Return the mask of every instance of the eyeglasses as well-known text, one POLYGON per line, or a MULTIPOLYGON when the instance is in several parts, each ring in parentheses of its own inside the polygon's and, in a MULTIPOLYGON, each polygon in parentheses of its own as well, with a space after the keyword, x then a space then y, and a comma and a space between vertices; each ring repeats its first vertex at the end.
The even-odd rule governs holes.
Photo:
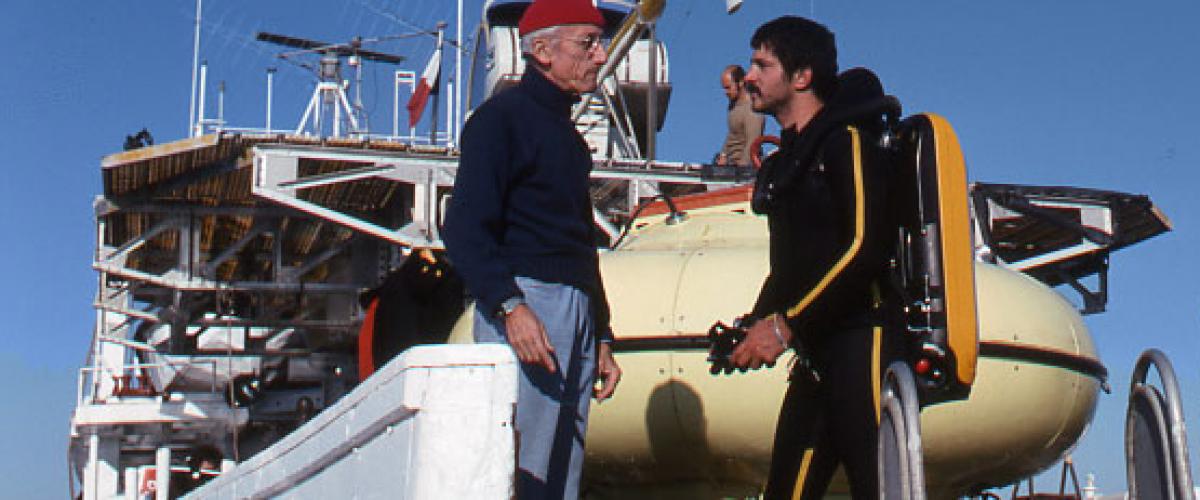
POLYGON ((560 39, 573 42, 580 45, 580 46, 584 51, 589 53, 597 49, 604 50, 604 41, 597 35, 590 35, 583 38, 557 37, 560 39))

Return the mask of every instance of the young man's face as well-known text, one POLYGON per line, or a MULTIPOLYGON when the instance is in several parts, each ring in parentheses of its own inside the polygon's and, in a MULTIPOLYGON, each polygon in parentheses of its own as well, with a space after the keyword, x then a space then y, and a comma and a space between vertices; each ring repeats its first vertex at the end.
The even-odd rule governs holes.
POLYGON ((777 57, 770 49, 764 46, 753 50, 750 69, 745 78, 746 90, 750 96, 753 110, 760 113, 774 115, 795 96, 794 86, 795 76, 786 74, 777 57))

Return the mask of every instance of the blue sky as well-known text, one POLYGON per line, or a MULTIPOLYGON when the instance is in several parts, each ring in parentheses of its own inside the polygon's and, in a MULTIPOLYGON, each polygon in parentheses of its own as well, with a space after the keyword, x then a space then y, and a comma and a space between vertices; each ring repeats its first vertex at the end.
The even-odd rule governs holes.
MULTIPOLYGON (((659 32, 669 45, 674 95, 660 147, 661 158, 699 161, 710 157, 724 135, 723 105, 717 79, 721 66, 748 60, 748 36, 759 23, 785 13, 812 15, 837 33, 843 67, 872 67, 908 112, 932 111, 946 116, 957 129, 973 180, 1101 188, 1149 195, 1172 220, 1175 231, 1115 254, 1111 266, 1109 312, 1086 318, 1112 376, 1114 394, 1102 396, 1095 423, 1075 454, 1080 473, 1097 472, 1102 492, 1124 489, 1121 440, 1129 372, 1138 353, 1151 346, 1165 350, 1175 361, 1185 395, 1194 463, 1200 432, 1200 265, 1195 257, 1200 241, 1200 152, 1196 138, 1200 81, 1200 4, 1189 0, 1151 0, 1136 3, 1082 0, 983 2, 936 0, 917 2, 747 1, 739 13, 728 17, 720 0, 672 0, 659 32)), ((0 333, 7 339, 0 351, 9 393, 0 409, 8 452, 0 455, 0 480, 13 498, 61 497, 66 492, 66 435, 77 371, 84 358, 94 317, 91 302, 97 286, 90 266, 94 235, 91 202, 100 189, 99 159, 120 149, 124 136, 146 127, 163 143, 185 135, 191 65, 193 0, 128 0, 112 2, 6 0, 0 8, 0 45, 6 49, 0 72, 0 149, 5 155, 0 191, 0 260, 7 268, 0 294, 0 333)), ((227 80, 226 115, 235 126, 262 126, 266 67, 277 66, 274 125, 292 126, 298 119, 313 82, 303 70, 274 59, 275 49, 251 40, 258 29, 332 41, 410 32, 398 18, 426 28, 448 15, 450 2, 425 1, 206 0, 202 57, 211 62, 210 83, 227 80)), ((363 94, 376 125, 391 120, 389 69, 367 70, 363 94)), ((378 44, 377 49, 409 56, 406 68, 419 71, 433 47, 429 40, 378 44)))

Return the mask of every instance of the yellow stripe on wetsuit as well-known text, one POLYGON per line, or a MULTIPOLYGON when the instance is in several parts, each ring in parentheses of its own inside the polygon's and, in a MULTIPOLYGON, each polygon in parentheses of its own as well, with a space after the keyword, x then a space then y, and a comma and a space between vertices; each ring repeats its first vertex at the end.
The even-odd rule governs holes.
POLYGON ((809 468, 810 468, 814 452, 813 448, 809 448, 804 451, 800 468, 797 475, 793 488, 792 500, 797 500, 802 499, 809 468))
POLYGON ((802 312, 828 287, 829 283, 847 267, 852 259, 856 256, 861 248, 865 233, 865 203, 860 138, 858 130, 853 127, 847 127, 852 139, 853 167, 853 173, 855 193, 855 230, 853 239, 848 249, 822 278, 798 303, 787 310, 786 314, 788 318, 794 318, 802 312))

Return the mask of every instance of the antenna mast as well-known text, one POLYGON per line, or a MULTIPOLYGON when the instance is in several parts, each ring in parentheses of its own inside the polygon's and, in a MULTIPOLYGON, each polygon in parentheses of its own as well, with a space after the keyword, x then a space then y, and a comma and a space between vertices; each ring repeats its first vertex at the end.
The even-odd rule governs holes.
POLYGON ((260 41, 300 49, 294 52, 279 54, 280 59, 302 54, 318 54, 320 59, 317 68, 318 83, 295 132, 300 134, 308 130, 319 137, 325 134, 325 125, 330 126, 333 137, 342 135, 342 122, 346 121, 347 133, 354 135, 367 133, 365 111, 361 101, 360 92, 363 62, 367 60, 398 65, 404 57, 362 49, 363 43, 379 41, 384 38, 366 40, 356 37, 347 43, 336 44, 263 32, 259 32, 255 38, 260 41), (341 70, 342 58, 346 58, 349 65, 355 69, 355 98, 353 106, 346 95, 346 88, 350 83, 342 81, 341 70))
POLYGON ((199 62, 200 36, 201 26, 202 0, 196 0, 194 35, 193 60, 191 83, 191 90, 189 100, 188 136, 193 137, 197 136, 196 118, 196 107, 197 77, 199 62))
POLYGON ((456 27, 455 75, 454 79, 453 112, 452 126, 448 128, 453 130, 452 141, 448 146, 457 146, 460 139, 462 123, 462 90, 464 83, 462 79, 463 47, 463 39, 462 35, 463 23, 463 0, 457 0, 456 27))

